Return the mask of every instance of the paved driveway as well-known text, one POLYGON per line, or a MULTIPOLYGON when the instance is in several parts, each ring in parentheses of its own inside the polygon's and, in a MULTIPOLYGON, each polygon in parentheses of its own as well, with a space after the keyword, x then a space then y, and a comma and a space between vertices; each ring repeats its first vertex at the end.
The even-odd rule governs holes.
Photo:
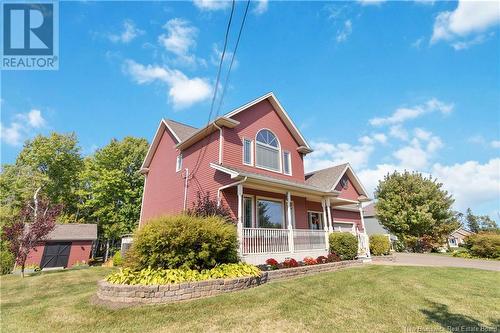
POLYGON ((480 269, 500 271, 500 261, 494 260, 465 259, 442 255, 430 254, 400 253, 396 253, 396 262, 392 263, 384 262, 374 262, 374 264, 406 265, 431 266, 450 267, 454 267, 475 268, 480 269))

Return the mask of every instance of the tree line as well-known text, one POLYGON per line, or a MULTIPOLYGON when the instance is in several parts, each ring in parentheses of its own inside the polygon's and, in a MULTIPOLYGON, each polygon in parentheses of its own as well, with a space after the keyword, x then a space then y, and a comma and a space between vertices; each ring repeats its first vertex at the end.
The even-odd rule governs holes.
MULTIPOLYGON (((98 149, 90 155, 84 156, 75 133, 63 134, 54 132, 47 136, 39 135, 25 143, 14 163, 2 165, 0 176, 0 217, 2 230, 19 220, 26 208, 33 204, 33 200, 40 200, 48 205, 61 207, 56 220, 57 223, 97 223, 99 236, 106 244, 119 238, 124 234, 133 232, 139 221, 144 179, 139 170, 148 149, 148 141, 142 138, 126 137, 121 140, 112 139, 106 146, 98 149)), ((5 239, 2 243, 2 253, 7 249, 5 239)))

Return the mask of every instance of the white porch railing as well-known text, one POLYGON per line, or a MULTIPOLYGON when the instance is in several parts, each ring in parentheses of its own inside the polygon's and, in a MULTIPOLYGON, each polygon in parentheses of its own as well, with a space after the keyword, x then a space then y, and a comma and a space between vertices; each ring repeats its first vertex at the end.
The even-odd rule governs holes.
POLYGON ((326 231, 322 230, 309 230, 293 229, 294 245, 294 249, 298 251, 302 250, 321 249, 326 249, 326 240, 325 235, 326 231))
POLYGON ((257 228, 243 228, 242 237, 242 248, 243 254, 275 253, 285 252, 289 252, 289 229, 257 228))
MULTIPOLYGON (((281 253, 291 251, 289 241, 290 229, 258 228, 243 228, 242 233, 242 248, 243 254, 281 253)), ((293 247, 295 251, 325 249, 327 248, 325 231, 320 230, 295 229, 292 231, 293 235, 293 247)))

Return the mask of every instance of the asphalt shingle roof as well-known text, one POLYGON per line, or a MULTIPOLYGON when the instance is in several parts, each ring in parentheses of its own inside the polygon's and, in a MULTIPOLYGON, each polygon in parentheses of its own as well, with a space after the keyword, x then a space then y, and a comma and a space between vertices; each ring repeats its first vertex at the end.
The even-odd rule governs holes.
POLYGON ((305 177, 306 184, 317 187, 325 191, 330 191, 333 187, 343 175, 343 172, 348 163, 344 164, 338 165, 306 174, 305 177))
POLYGON ((182 141, 190 137, 193 133, 197 131, 198 129, 192 126, 181 123, 173 120, 167 119, 165 121, 168 125, 174 132, 179 138, 182 141))
POLYGON ((93 240, 97 239, 97 224, 83 224, 71 223, 69 224, 57 224, 52 232, 51 231, 45 240, 93 240))

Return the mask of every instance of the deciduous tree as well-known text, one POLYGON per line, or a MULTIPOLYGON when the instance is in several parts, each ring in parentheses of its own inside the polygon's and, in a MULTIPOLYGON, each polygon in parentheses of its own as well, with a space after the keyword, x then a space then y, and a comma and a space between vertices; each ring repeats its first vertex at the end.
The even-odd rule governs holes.
POLYGON ((446 191, 442 189, 442 184, 438 183, 435 179, 423 177, 420 173, 411 173, 406 171, 402 173, 396 172, 386 175, 383 181, 380 181, 375 191, 375 196, 378 200, 376 204, 376 213, 380 223, 392 233, 405 240, 416 251, 422 251, 428 246, 436 247, 444 243, 447 235, 459 226, 451 207, 454 201, 451 195, 446 191))

